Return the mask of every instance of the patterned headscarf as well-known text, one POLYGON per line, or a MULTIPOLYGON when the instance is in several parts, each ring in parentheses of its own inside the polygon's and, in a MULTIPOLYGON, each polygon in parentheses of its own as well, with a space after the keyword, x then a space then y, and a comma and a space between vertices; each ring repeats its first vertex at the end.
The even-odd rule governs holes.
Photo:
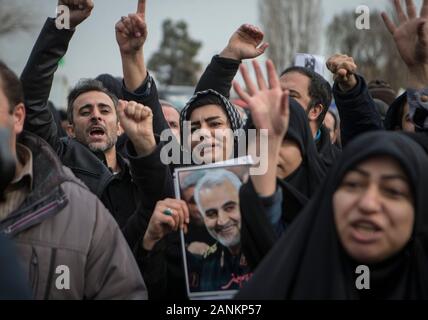
MULTIPOLYGON (((223 108, 226 113, 228 118, 231 125, 231 130, 235 133, 237 133, 237 130, 243 128, 244 124, 242 118, 237 109, 228 99, 216 91, 212 89, 207 90, 198 92, 193 96, 182 110, 180 116, 181 139, 182 143, 184 142, 183 131, 184 121, 189 121, 190 116, 194 109, 201 107, 205 105, 212 104, 218 105, 223 108)), ((235 138, 237 137, 235 134, 235 138)))

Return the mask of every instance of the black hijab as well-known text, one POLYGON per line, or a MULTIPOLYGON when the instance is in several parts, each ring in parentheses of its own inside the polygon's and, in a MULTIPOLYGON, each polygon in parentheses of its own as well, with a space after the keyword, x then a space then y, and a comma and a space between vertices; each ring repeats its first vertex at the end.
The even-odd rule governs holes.
POLYGON ((317 150, 315 143, 313 139, 306 113, 303 109, 294 99, 290 99, 290 118, 289 127, 285 139, 293 140, 298 144, 302 157, 302 163, 296 170, 287 177, 281 181, 281 185, 298 198, 303 200, 308 199, 314 194, 325 175, 326 171, 326 167, 320 155, 317 150))
POLYGON ((379 299, 407 299, 428 298, 428 224, 426 188, 428 184, 428 158, 419 145, 404 135, 397 133, 376 131, 363 135, 350 142, 329 174, 323 185, 308 205, 259 266, 251 280, 237 295, 237 299, 356 299, 368 297, 379 299), (371 273, 371 290, 361 291, 355 289, 355 264, 341 247, 334 221, 332 205, 332 198, 345 174, 359 163, 372 157, 388 155, 397 161, 407 175, 413 192, 415 219, 412 237, 403 249, 393 257, 379 264, 369 266, 371 273))
POLYGON ((333 165, 336 160, 341 154, 341 149, 335 144, 331 144, 330 134, 329 130, 323 125, 319 128, 320 132, 320 137, 316 144, 318 152, 324 164, 327 168, 333 165))
POLYGON ((404 109, 404 107, 407 101, 407 94, 405 91, 403 94, 396 98, 392 104, 390 106, 386 114, 384 122, 384 126, 386 130, 393 131, 397 129, 402 129, 402 120, 404 109))
MULTIPOLYGON (((290 99, 290 117, 289 128, 284 139, 290 139, 295 141, 298 145, 302 155, 302 163, 291 175, 284 179, 277 179, 277 184, 282 190, 283 197, 282 206, 282 223, 287 226, 293 221, 308 201, 312 194, 316 191, 325 175, 325 168, 314 143, 308 121, 304 110, 294 99, 290 99)), ((240 192, 240 204, 242 219, 242 227, 241 231, 243 251, 250 266, 254 269, 275 244, 278 240, 278 236, 274 230, 266 215, 263 201, 258 196, 250 180, 250 182, 242 186, 240 192)))

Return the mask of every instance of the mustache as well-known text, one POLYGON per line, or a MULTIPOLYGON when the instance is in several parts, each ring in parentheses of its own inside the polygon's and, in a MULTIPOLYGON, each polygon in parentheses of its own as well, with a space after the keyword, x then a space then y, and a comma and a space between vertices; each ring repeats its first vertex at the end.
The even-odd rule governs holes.
POLYGON ((237 225, 235 222, 231 222, 227 223, 227 224, 223 226, 219 226, 215 228, 215 231, 218 233, 223 231, 224 230, 237 225))
POLYGON ((105 134, 107 131, 107 130, 105 126, 101 124, 94 124, 90 126, 86 131, 88 133, 89 133, 95 129, 102 130, 105 134))

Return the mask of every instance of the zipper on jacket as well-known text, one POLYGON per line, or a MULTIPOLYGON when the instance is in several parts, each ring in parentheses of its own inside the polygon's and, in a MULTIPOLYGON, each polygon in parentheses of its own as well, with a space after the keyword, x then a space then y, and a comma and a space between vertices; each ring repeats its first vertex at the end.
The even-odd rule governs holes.
POLYGON ((54 276, 55 270, 55 264, 56 260, 57 248, 52 248, 48 275, 47 283, 44 296, 44 300, 48 300, 51 289, 52 281, 54 276))
POLYGON ((66 200, 66 196, 61 196, 60 198, 50 202, 45 205, 41 208, 30 213, 25 215, 19 219, 14 222, 2 231, 6 235, 13 235, 18 232, 20 232, 27 227, 32 225, 34 221, 42 220, 43 216, 50 214, 54 210, 56 210, 59 206, 61 208, 66 200))
POLYGON ((32 252, 30 262, 29 274, 29 278, 33 292, 33 298, 37 298, 37 294, 39 278, 39 267, 38 256, 36 251, 34 247, 32 247, 32 252))

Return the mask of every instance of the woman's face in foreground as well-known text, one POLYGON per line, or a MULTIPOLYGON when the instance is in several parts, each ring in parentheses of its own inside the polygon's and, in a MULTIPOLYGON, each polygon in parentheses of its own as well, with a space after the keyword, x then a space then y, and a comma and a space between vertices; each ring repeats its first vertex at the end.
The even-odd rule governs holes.
POLYGON ((197 159, 203 160, 204 163, 211 163, 229 159, 233 154, 233 148, 234 136, 226 113, 223 108, 217 105, 207 105, 194 109, 190 117, 192 135, 188 138, 191 138, 190 144, 192 149, 193 156, 197 159))
POLYGON ((335 222, 340 241, 348 254, 354 259, 362 263, 375 263, 380 262, 399 252, 409 240, 413 231, 414 217, 413 197, 408 178, 398 163, 390 157, 376 157, 360 163, 353 169, 348 171, 333 196, 333 206, 335 222))

